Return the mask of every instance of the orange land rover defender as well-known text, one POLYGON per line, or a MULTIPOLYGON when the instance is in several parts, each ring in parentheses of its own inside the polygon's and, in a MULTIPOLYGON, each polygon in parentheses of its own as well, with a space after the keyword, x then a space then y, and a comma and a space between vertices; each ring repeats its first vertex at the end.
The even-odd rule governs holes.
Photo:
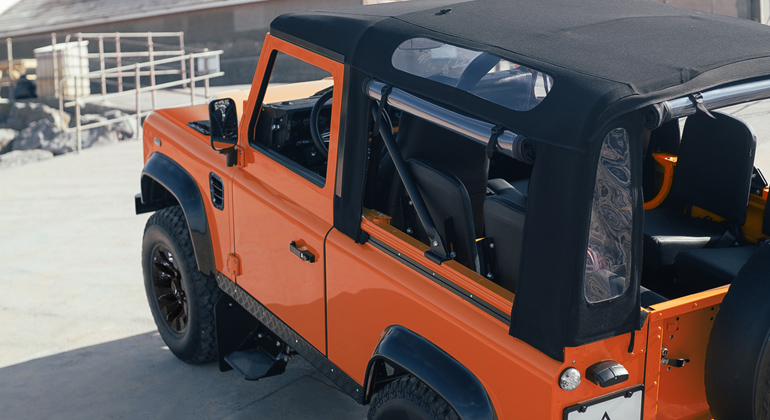
POLYGON ((200 106, 156 111, 144 121, 144 166, 136 213, 155 211, 145 229, 142 259, 148 300, 161 335, 174 355, 191 364, 214 360, 252 380, 282 373, 291 357, 299 353, 361 404, 370 404, 369 419, 770 419, 770 220, 767 183, 755 165, 757 138, 752 127, 727 107, 770 97, 770 28, 754 22, 716 16, 643 0, 478 0, 426 0, 284 15, 274 20, 264 43, 251 90, 200 106))

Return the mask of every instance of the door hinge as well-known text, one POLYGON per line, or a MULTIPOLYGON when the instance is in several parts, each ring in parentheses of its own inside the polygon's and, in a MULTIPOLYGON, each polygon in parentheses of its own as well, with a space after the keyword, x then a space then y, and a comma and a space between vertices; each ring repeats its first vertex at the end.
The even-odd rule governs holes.
POLYGON ((231 148, 224 151, 220 152, 226 156, 226 163, 227 167, 234 167, 232 166, 245 167, 243 149, 237 146, 231 148))
POLYGON ((228 274, 233 278, 237 277, 237 276, 241 275, 241 262, 240 257, 236 254, 232 253, 227 255, 227 264, 226 266, 228 274))
POLYGON ((235 147, 236 159, 236 165, 239 167, 244 167, 245 165, 245 157, 243 148, 242 148, 238 146, 235 147))

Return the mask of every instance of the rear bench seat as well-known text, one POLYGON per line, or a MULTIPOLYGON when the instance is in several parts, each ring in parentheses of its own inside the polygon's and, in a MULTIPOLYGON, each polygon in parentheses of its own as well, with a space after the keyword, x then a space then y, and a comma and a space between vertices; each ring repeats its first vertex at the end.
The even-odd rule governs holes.
POLYGON ((733 244, 725 234, 729 226, 738 227, 745 223, 756 144, 756 138, 751 127, 739 119, 713 111, 715 119, 703 113, 698 113, 687 118, 679 150, 679 158, 670 195, 660 207, 645 211, 644 230, 644 263, 646 268, 656 269, 673 264, 677 255, 684 251, 704 248, 723 247, 733 244), (709 220, 692 218, 687 214, 694 205, 726 219, 726 225, 709 220))
MULTIPOLYGON (((725 285, 731 283, 743 266, 759 247, 758 244, 738 247, 702 249, 685 251, 678 254, 675 259, 675 265, 677 273, 677 281, 686 287, 696 290, 704 290, 725 285)), ((770 205, 766 205, 763 219, 762 234, 770 236, 770 205)))

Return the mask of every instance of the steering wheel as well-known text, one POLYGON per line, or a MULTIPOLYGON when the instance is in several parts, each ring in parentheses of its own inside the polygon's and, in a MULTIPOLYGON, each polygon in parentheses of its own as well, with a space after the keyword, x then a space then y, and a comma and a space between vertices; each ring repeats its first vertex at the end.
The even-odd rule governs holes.
POLYGON ((321 155, 328 158, 328 145, 330 134, 330 132, 320 133, 318 127, 320 112, 328 100, 329 101, 333 95, 333 90, 331 89, 321 95, 312 108, 310 116, 310 131, 311 137, 316 147, 321 155))

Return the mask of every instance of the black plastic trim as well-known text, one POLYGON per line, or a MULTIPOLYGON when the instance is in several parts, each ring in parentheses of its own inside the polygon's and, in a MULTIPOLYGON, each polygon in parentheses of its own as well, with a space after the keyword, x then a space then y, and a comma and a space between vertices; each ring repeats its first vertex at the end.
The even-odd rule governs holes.
POLYGON ((250 145, 255 144, 255 133, 256 125, 262 111, 262 107, 269 82, 275 62, 278 50, 272 50, 267 59, 268 61, 266 67, 258 93, 257 99, 255 102, 255 107, 253 111, 251 121, 249 122, 248 141, 250 145))
POLYGON ((255 298, 223 274, 217 271, 216 279, 220 288, 260 322, 333 382, 348 395, 362 405, 364 401, 364 387, 358 383, 332 362, 322 353, 270 311, 255 298))
POLYGON ((511 315, 501 311, 483 300, 478 298, 460 286, 439 275, 425 266, 405 256, 399 252, 373 237, 369 236, 368 241, 375 247, 390 255, 404 264, 432 280, 441 286, 490 315, 509 326, 511 322, 511 315))
POLYGON ((164 200, 155 200, 144 203, 142 200, 142 194, 140 193, 135 195, 134 199, 135 203, 135 212, 137 215, 145 213, 153 212, 164 208, 174 204, 169 204, 164 200))
POLYGON ((374 377, 372 373, 378 361, 384 360, 400 367, 419 379, 438 393, 451 405, 462 420, 496 420, 497 416, 488 393, 475 375, 463 365, 433 343, 402 326, 389 326, 382 335, 367 368, 366 386, 368 395, 372 390, 374 377))
POLYGON ((319 55, 323 56, 339 63, 344 63, 344 55, 327 49, 283 32, 275 29, 271 29, 270 34, 277 38, 313 52, 319 55))
MULTIPOLYGON (((579 411, 583 407, 601 403, 605 401, 610 400, 619 396, 631 394, 640 391, 642 392, 642 408, 639 419, 640 420, 644 417, 644 385, 638 385, 633 387, 609 394, 592 400, 566 407, 563 412, 563 419, 568 420, 568 416, 570 412, 579 411)), ((633 419, 623 419, 626 420, 635 420, 633 419)))
POLYGON ((174 197, 184 212, 191 238, 199 271, 208 274, 215 274, 215 263, 212 243, 203 199, 199 188, 196 182, 188 172, 170 158, 160 153, 154 152, 145 163, 141 178, 141 193, 143 208, 153 208, 154 204, 168 204, 160 208, 173 204, 164 201, 160 202, 154 200, 157 195, 153 194, 154 184, 158 184, 174 197))
POLYGON ((202 134, 206 136, 210 136, 210 121, 206 120, 202 120, 198 121, 187 122, 187 126, 202 134))
POLYGON ((229 295, 223 294, 216 303, 215 309, 215 313, 219 367, 220 371, 225 372, 233 369, 231 365, 225 360, 225 356, 237 350, 247 337, 261 325, 249 312, 244 309, 229 295))

